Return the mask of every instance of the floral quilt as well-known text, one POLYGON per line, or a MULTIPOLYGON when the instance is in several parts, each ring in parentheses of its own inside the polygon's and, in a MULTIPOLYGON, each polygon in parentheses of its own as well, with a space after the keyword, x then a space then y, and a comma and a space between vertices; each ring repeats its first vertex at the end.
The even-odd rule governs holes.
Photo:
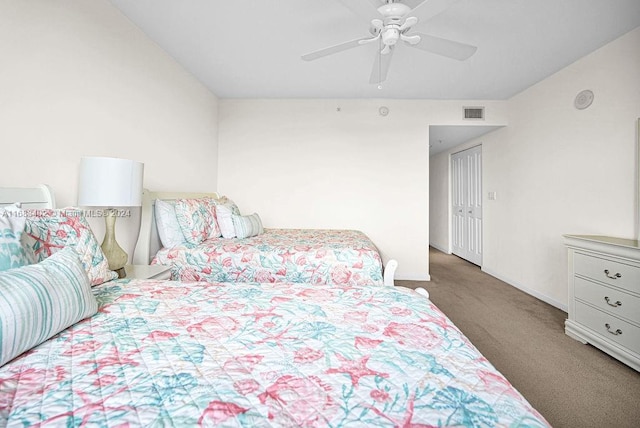
POLYGON ((327 286, 283 283, 263 284, 180 283, 168 281, 116 280, 92 288, 99 303, 99 312, 91 318, 78 323, 0 368, 0 426, 31 426, 35 425, 120 427, 127 426, 350 427, 439 426, 490 427, 545 427, 549 424, 430 301, 410 290, 396 287, 327 286))
POLYGON ((245 239, 229 239, 217 238, 207 240, 197 246, 184 245, 160 250, 152 262, 156 264, 171 265, 172 279, 186 281, 232 282, 252 282, 261 283, 290 282, 316 284, 383 285, 382 264, 378 250, 371 240, 362 232, 353 230, 273 229, 265 229, 265 233, 245 239))

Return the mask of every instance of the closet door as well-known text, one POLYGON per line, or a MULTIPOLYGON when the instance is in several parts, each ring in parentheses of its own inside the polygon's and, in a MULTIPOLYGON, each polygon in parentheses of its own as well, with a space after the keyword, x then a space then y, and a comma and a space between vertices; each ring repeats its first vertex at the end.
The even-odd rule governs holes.
POLYGON ((466 253, 466 246, 464 238, 465 212, 465 192, 464 188, 465 178, 464 156, 458 153, 452 155, 451 159, 452 185, 452 249, 453 253, 463 258, 466 253))
POLYGON ((467 150, 453 154, 451 158, 452 184, 452 243, 453 253, 477 265, 481 265, 482 261, 482 162, 481 145, 467 150))

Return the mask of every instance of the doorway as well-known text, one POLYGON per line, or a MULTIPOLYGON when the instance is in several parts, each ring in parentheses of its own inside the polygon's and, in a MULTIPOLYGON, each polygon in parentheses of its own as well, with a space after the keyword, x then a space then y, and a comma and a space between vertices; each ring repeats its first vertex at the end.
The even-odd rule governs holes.
POLYGON ((452 205, 451 209, 452 243, 452 253, 470 262, 480 266, 482 262, 482 235, 483 231, 482 216, 482 146, 481 145, 451 154, 451 197, 452 205))

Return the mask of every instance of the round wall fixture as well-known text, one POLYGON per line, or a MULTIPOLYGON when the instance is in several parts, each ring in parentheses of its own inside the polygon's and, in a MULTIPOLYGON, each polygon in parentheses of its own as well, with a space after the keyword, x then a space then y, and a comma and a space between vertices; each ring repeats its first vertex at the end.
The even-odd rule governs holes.
POLYGON ((591 105, 595 96, 591 90, 583 90, 577 94, 574 103, 575 107, 580 110, 585 109, 591 105))
POLYGON ((389 108, 385 106, 381 106, 379 109, 379 114, 382 116, 387 116, 389 113, 389 108))

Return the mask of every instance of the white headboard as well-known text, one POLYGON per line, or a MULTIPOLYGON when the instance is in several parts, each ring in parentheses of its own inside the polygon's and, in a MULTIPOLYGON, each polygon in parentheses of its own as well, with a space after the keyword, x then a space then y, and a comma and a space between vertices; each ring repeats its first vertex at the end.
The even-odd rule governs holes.
POLYGON ((32 188, 0 188, 0 206, 9 205, 18 202, 22 203, 22 209, 51 208, 55 208, 55 199, 53 191, 48 185, 42 184, 32 188))
POLYGON ((220 197, 215 192, 209 193, 181 192, 153 192, 145 188, 143 191, 141 215, 141 223, 139 236, 134 253, 133 262, 135 264, 148 265, 156 254, 162 247, 158 233, 155 218, 155 202, 157 199, 169 201, 179 199, 212 198, 216 199, 220 197))

